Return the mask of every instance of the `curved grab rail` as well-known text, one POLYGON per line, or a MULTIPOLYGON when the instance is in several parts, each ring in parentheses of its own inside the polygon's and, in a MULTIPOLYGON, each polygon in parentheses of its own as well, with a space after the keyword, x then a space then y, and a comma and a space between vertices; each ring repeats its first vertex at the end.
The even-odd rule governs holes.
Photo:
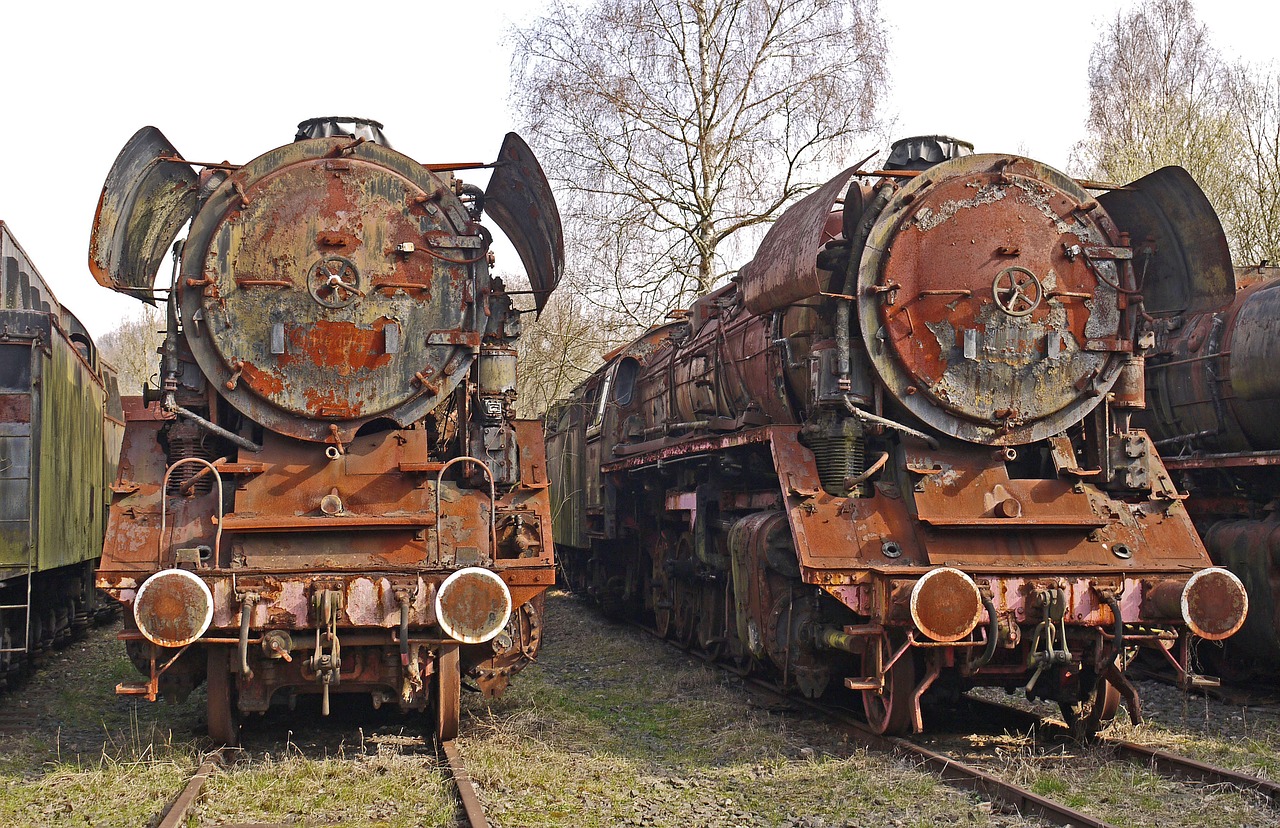
POLYGON ((163 546, 167 515, 168 483, 172 472, 180 466, 190 463, 202 464, 213 474, 217 483, 218 495, 218 518, 214 549, 214 564, 220 559, 220 542, 223 529, 224 503, 222 478, 214 464, 202 458, 182 458, 170 465, 165 473, 161 489, 161 524, 157 542, 157 566, 161 563, 163 556, 163 546))
POLYGON ((441 541, 440 537, 442 520, 440 491, 444 473, 454 464, 462 462, 470 462, 479 466, 485 473, 489 482, 490 505, 489 526, 491 558, 496 558, 497 553, 496 536, 496 487, 492 471, 485 462, 476 457, 463 455, 452 459, 444 464, 437 474, 435 490, 435 505, 436 521, 435 528, 437 560, 441 558, 441 541))

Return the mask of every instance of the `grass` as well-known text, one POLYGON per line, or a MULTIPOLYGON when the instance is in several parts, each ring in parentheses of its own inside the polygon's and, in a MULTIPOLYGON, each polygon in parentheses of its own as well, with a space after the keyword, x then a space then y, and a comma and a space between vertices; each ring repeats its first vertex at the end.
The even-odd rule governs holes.
MULTIPOLYGON (((515 677, 506 696, 495 700, 465 693, 460 748, 496 828, 519 826, 854 826, 1004 826, 1024 824, 906 764, 850 746, 822 722, 754 700, 741 684, 627 628, 610 625, 568 596, 554 593, 548 602, 547 640, 539 662, 515 677)), ((202 691, 180 705, 152 704, 114 695, 115 682, 134 678, 132 667, 108 631, 56 654, 20 695, 0 696, 0 825, 142 825, 159 813, 199 763, 205 747, 202 691)), ((240 760, 214 774, 190 824, 306 822, 315 825, 453 825, 452 791, 421 738, 422 722, 354 707, 328 721, 301 704, 298 712, 253 720, 240 760)), ((999 743, 1002 770, 1033 790, 1122 825, 1171 827, 1210 824, 1280 825, 1280 818, 1247 793, 1176 786, 1139 766, 1125 763, 1073 749, 1047 754, 1022 736, 999 743)), ((1152 721, 1140 727, 1118 722, 1112 732, 1235 767, 1273 774, 1280 759, 1280 717, 1273 712, 1224 709, 1199 699, 1173 697, 1149 708, 1152 721)))
POLYGON ((538 663, 516 678, 507 696, 496 700, 470 699, 471 724, 460 743, 496 826, 876 825, 990 825, 993 818, 987 806, 935 781, 932 776, 850 746, 820 722, 752 705, 740 684, 629 628, 609 625, 562 594, 548 601, 548 643, 538 663))

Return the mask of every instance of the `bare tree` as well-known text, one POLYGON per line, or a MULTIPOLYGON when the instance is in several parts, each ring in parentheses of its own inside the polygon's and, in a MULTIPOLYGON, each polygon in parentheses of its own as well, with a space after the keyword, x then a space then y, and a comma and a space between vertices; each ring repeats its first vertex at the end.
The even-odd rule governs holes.
POLYGON ((1208 29, 1197 21, 1192 0, 1143 0, 1127 12, 1121 12, 1104 28, 1092 51, 1089 74, 1090 112, 1087 124, 1089 137, 1076 148, 1074 162, 1089 177, 1125 183, 1172 163, 1185 167, 1202 187, 1222 220, 1236 262, 1249 263, 1280 257, 1280 76, 1227 62, 1212 45, 1208 29))
POLYGON ((1242 265, 1255 264, 1267 261, 1273 264, 1280 263, 1280 73, 1274 65, 1269 70, 1259 71, 1247 66, 1238 66, 1231 77, 1232 109, 1236 113, 1244 151, 1235 162, 1232 187, 1224 199, 1227 205, 1224 226, 1231 240, 1235 260, 1242 265))
POLYGON ((154 387, 158 384, 156 377, 159 366, 158 352, 163 342, 165 324, 162 312, 144 304, 135 315, 122 319, 119 326, 98 339, 99 353, 118 370, 120 392, 125 396, 141 394, 143 383, 148 382, 154 387))
POLYGON ((523 417, 540 417, 555 400, 565 397, 571 389, 600 365, 601 355, 616 345, 620 337, 609 336, 615 327, 611 320, 601 318, 602 312, 588 307, 578 296, 565 292, 552 297, 541 315, 536 320, 524 316, 524 329, 520 342, 520 359, 517 381, 519 415, 523 417))
POLYGON ((595 304, 644 327, 730 273, 727 255, 737 237, 771 221, 785 204, 807 191, 877 125, 876 112, 886 81, 884 30, 875 0, 595 0, 579 8, 556 0, 544 16, 513 32, 513 103, 558 192, 573 254, 567 279, 588 304, 595 304))

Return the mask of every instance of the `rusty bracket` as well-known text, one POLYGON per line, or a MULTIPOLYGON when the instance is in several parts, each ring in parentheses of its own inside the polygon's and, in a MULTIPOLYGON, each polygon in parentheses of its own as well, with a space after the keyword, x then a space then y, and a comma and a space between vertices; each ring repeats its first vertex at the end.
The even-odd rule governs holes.
POLYGON ((1132 341, 1123 337, 1115 337, 1111 338, 1098 338, 1086 340, 1085 351, 1103 352, 1131 353, 1133 349, 1132 341))
POLYGON ((1081 478, 1092 477, 1101 474, 1101 469, 1082 469, 1078 467, 1074 455, 1074 450, 1069 437, 1060 435, 1048 438, 1051 455, 1056 471, 1059 475, 1081 478))
POLYGON ((866 288, 866 294, 873 296, 885 294, 885 301, 886 305, 891 305, 895 304, 898 291, 902 289, 900 285, 891 281, 888 285, 871 285, 866 288))
POLYGON ((330 434, 330 438, 340 454, 345 453, 345 446, 341 438, 341 432, 339 426, 335 423, 331 423, 329 427, 330 434))
POLYGON ((229 363, 232 373, 230 377, 224 384, 227 390, 234 390, 243 371, 244 365, 243 361, 237 358, 233 358, 229 363))

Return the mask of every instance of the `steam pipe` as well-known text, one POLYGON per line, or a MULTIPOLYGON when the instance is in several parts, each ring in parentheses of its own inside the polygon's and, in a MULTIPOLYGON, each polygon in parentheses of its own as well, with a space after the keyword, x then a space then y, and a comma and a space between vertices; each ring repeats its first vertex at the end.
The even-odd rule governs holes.
MULTIPOLYGON (((894 185, 886 180, 877 187, 875 196, 861 218, 853 238, 849 239, 849 257, 836 294, 848 295, 849 281, 855 277, 860 261, 861 254, 872 226, 890 199, 894 185)), ((837 299, 835 331, 836 331, 838 386, 843 392, 850 389, 851 359, 850 327, 852 299, 837 299)))
MULTIPOLYGON (((212 422, 185 408, 174 403, 173 405, 165 405, 166 409, 193 421, 199 426, 220 436, 251 452, 258 452, 262 451, 262 446, 251 441, 246 438, 212 422)), ((172 392, 166 396, 172 398, 172 392)))
POLYGON ((880 425, 898 431, 925 441, 930 448, 937 449, 939 445, 936 439, 922 432, 884 417, 867 412, 856 407, 847 395, 844 399, 847 410, 854 418, 866 423, 880 425))
POLYGON ((987 642, 983 654, 971 665, 975 669, 981 668, 990 662, 994 657, 999 637, 999 618, 992 598, 985 594, 981 594, 981 601, 988 614, 987 642))

